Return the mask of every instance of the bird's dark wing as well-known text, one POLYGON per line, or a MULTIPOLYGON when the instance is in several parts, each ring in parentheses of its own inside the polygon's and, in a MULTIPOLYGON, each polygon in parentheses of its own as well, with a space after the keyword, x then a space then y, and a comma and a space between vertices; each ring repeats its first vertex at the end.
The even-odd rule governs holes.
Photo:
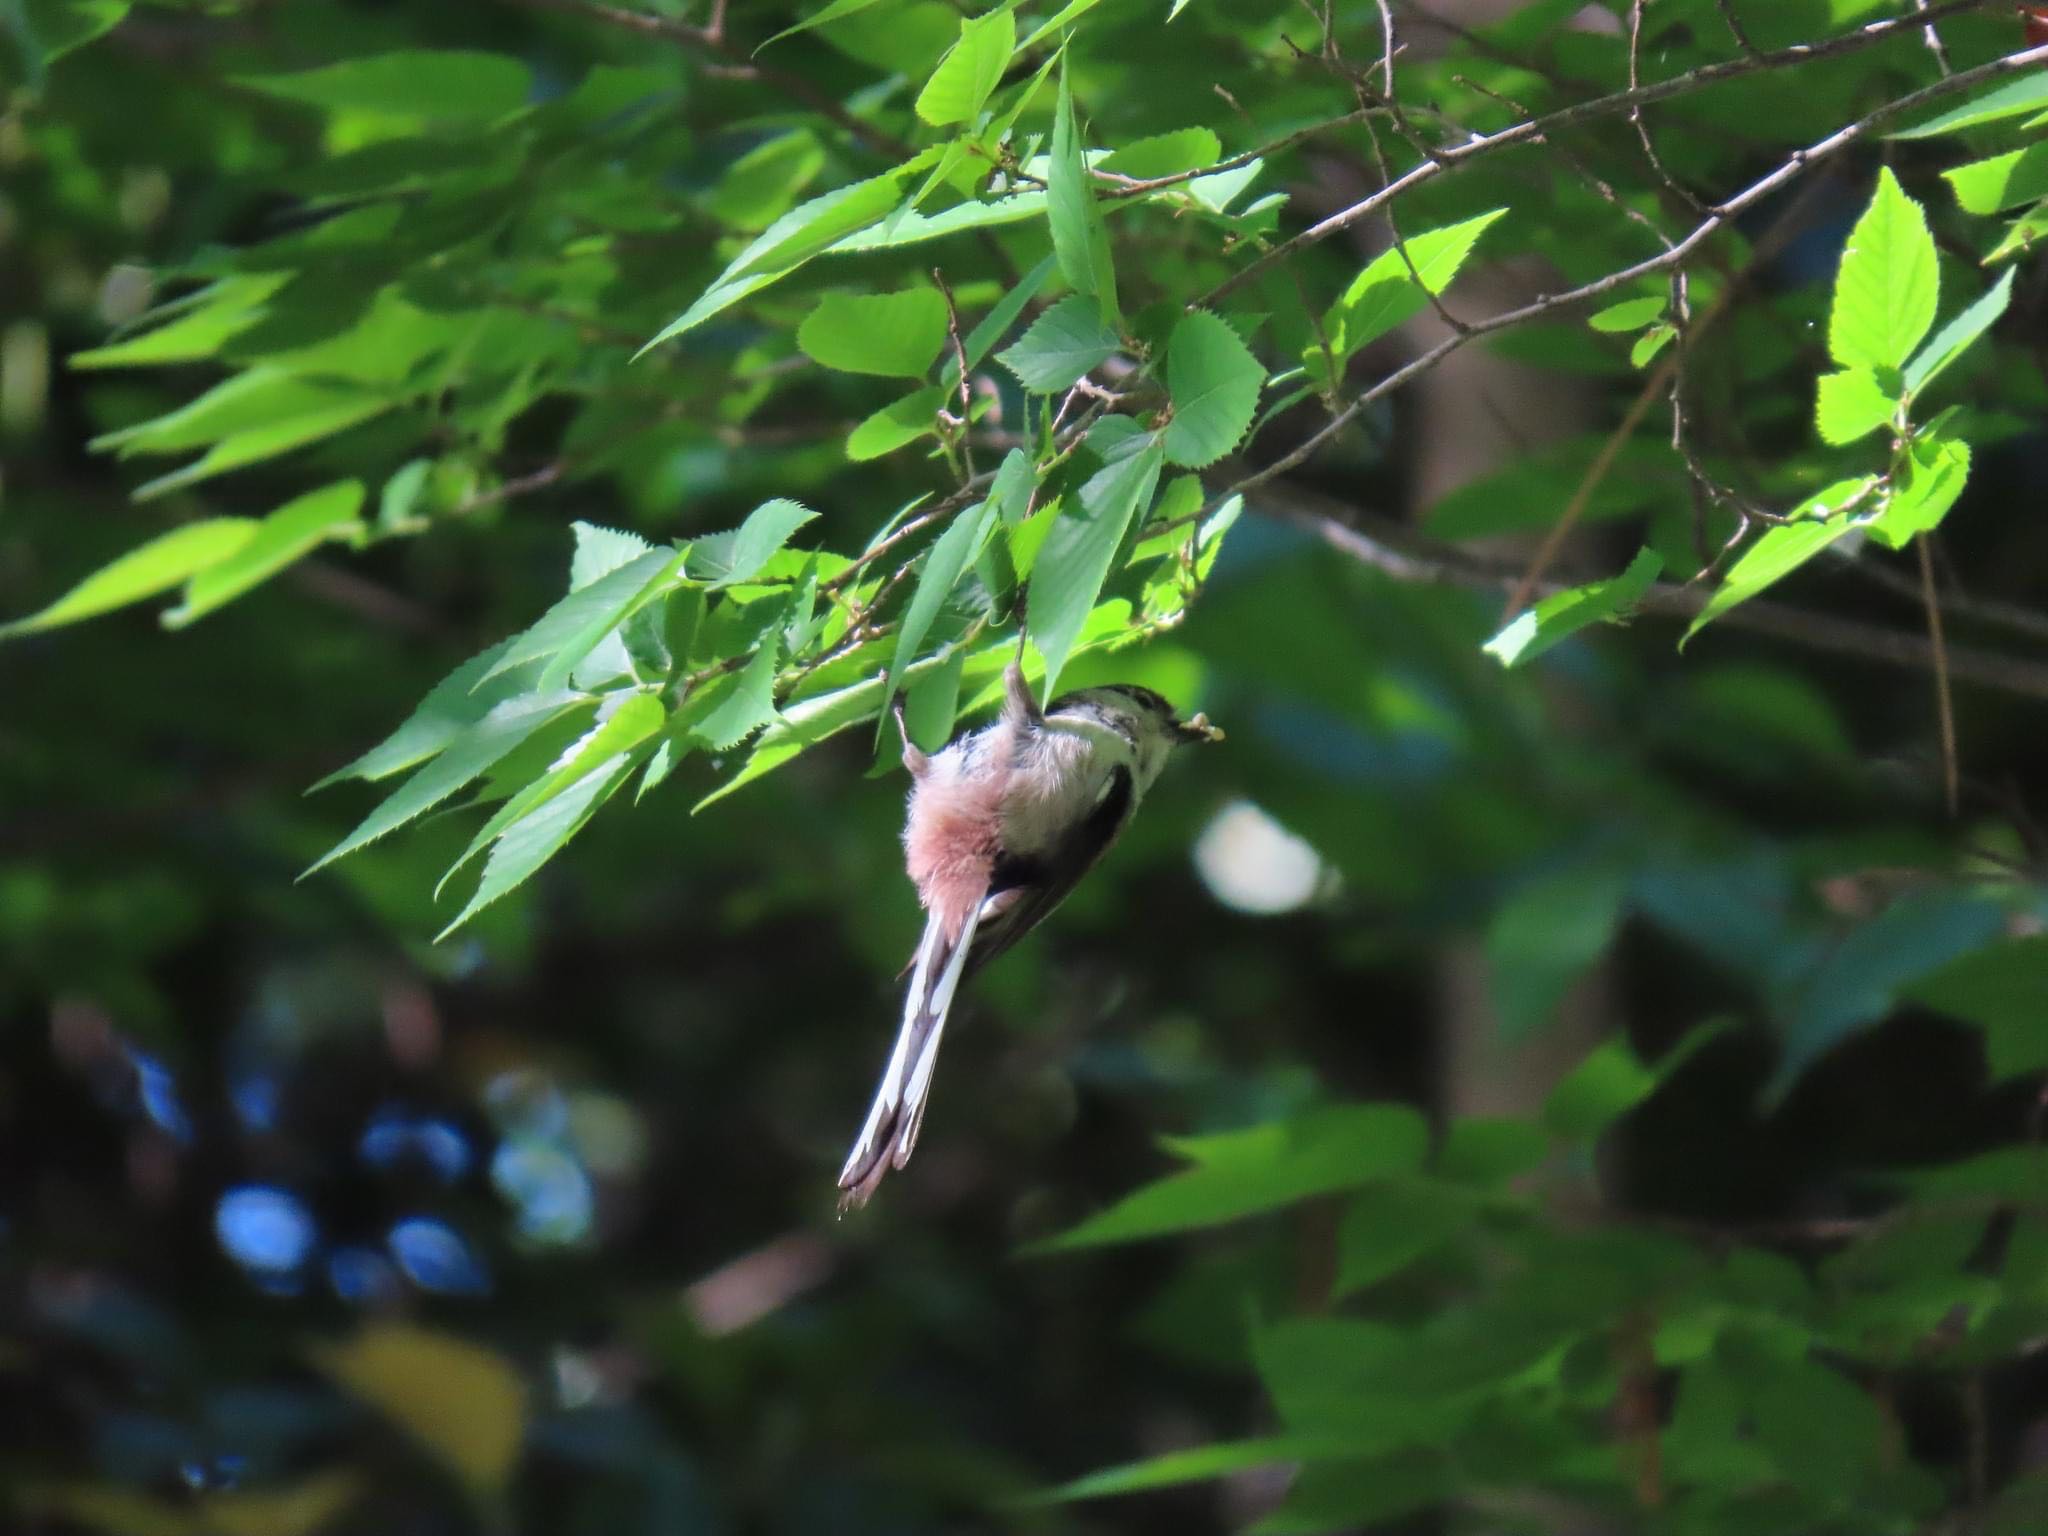
POLYGON ((1027 858, 1003 853, 997 859, 965 969, 969 975, 1002 953, 1049 915, 1113 844, 1133 810, 1132 777, 1121 764, 1113 769, 1105 792, 1092 813, 1053 848, 1027 858))

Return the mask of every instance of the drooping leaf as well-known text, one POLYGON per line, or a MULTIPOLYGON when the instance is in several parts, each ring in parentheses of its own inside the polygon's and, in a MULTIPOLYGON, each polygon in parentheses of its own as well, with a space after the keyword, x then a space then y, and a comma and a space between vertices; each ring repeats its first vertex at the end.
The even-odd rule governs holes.
POLYGON ((858 13, 876 4, 879 0, 830 0, 827 4, 795 24, 775 33, 754 51, 759 53, 774 44, 789 37, 858 13))
POLYGON ((413 766, 436 753, 505 700, 530 689, 535 669, 532 665, 494 676, 492 669, 509 642, 501 641, 463 663, 434 687, 392 735, 356 759, 312 785, 310 793, 348 779, 376 781, 413 766))
POLYGON ((104 346, 70 354, 68 364, 74 369, 141 367, 206 360, 217 356, 226 342, 264 317, 263 305, 292 279, 289 273, 256 273, 227 276, 194 296, 195 302, 164 323, 104 346))
POLYGON ((1106 227, 1087 167, 1075 115, 1065 62, 1059 72, 1058 97, 1047 174, 1047 214, 1061 272, 1076 294, 1095 298, 1103 325, 1114 328, 1119 313, 1115 277, 1106 227))
POLYGON ((1121 341, 1116 332, 1102 321, 1098 306, 1081 296, 1071 296, 1051 306, 1034 321, 1010 348, 997 355, 999 359, 1028 390, 1045 395, 1063 392, 1116 351, 1121 341))
POLYGON ((639 605, 680 572, 685 556, 670 547, 650 550, 560 599, 534 624, 508 642, 489 675, 493 677, 525 662, 547 659, 566 681, 568 672, 639 605))
POLYGON ((1398 247, 1381 253, 1351 283, 1324 319, 1324 330, 1336 364, 1426 309, 1430 294, 1440 294, 1447 289, 1484 232, 1507 212, 1504 207, 1440 229, 1423 232, 1405 241, 1406 260, 1398 247))
POLYGON ((177 629, 220 607, 292 564, 322 543, 351 536, 362 529, 360 514, 365 495, 362 483, 350 479, 302 495, 262 519, 251 536, 226 557, 195 572, 187 584, 182 604, 163 615, 164 626, 177 629))
POLYGON ((844 372, 922 378, 946 341, 948 318, 943 297, 935 287, 923 286, 881 295, 827 294, 797 329, 797 342, 802 351, 820 365, 844 372))
POLYGON ((1332 1295, 1343 1297, 1392 1276, 1472 1223, 1478 1206, 1468 1190, 1437 1181, 1409 1177, 1368 1185, 1349 1198, 1338 1232, 1338 1269, 1332 1295))
POLYGON ((1167 1452, 1141 1461, 1090 1473, 1053 1491, 1048 1497, 1062 1502, 1145 1491, 1229 1476, 1267 1466, 1304 1462, 1345 1455, 1353 1449, 1351 1441, 1336 1435, 1290 1435, 1220 1443, 1167 1452))
POLYGON ((2010 302, 2015 273, 2009 268, 1992 288, 1940 328, 1904 368, 1904 389, 1915 398, 1943 372, 1963 355, 2004 313, 2010 302))
POLYGON ((917 588, 899 624, 896 648, 889 666, 885 697, 893 697, 906 666, 917 659, 923 641, 946 599, 974 559, 992 523, 993 499, 979 502, 957 514, 928 552, 917 588))
POLYGON ((1817 382, 1815 421, 1821 440, 1834 446, 1856 441, 1891 420, 1899 408, 1898 397, 1886 391, 1870 368, 1856 367, 1820 376, 1817 382))
POLYGON ((1828 331, 1829 353, 1844 368, 1901 369, 1934 322, 1938 297, 1938 273, 1935 248, 1922 209, 1903 191, 1889 167, 1881 170, 1871 204, 1850 232, 1837 275, 1828 331))
POLYGON ((1164 454, 1170 462, 1190 468, 1203 468, 1235 449, 1251 422, 1265 378, 1265 370, 1227 322, 1200 309, 1180 319, 1168 345, 1166 374, 1173 414, 1164 434, 1164 454))
POLYGON ((1101 469, 1083 485, 1078 497, 1060 510, 1031 569, 1028 629, 1046 666, 1045 695, 1049 699, 1059 674, 1099 595, 1112 560, 1135 516, 1149 504, 1164 462, 1164 449, 1153 440, 1134 453, 1101 469))
POLYGON ((1668 323, 1660 323, 1649 328, 1637 340, 1630 350, 1630 365, 1637 370, 1645 368, 1677 335, 1676 328, 1668 323))
POLYGON ((1627 615, 1654 582, 1662 567, 1662 558, 1652 550, 1643 549, 1620 575, 1553 594, 1515 618, 1482 647, 1507 667, 1519 666, 1541 655, 1570 636, 1594 624, 1614 621, 1627 615))
POLYGON ((520 886, 549 861, 572 838, 652 748, 638 756, 623 753, 605 763, 532 812, 505 828, 492 846, 476 891, 455 919, 436 936, 436 943, 444 940, 479 912, 520 886))
POLYGON ((1014 12, 1009 6, 1001 6, 978 17, 963 18, 958 41, 949 49, 916 98, 914 109, 920 119, 935 126, 973 122, 1004 74, 1016 44, 1014 12))
POLYGON ((382 802, 357 827, 305 871, 307 876, 424 814, 481 775, 542 729, 574 709, 590 706, 591 700, 580 694, 560 691, 551 693, 522 692, 491 708, 477 721, 458 730, 424 766, 382 802))
POLYGON ((1171 1139, 1167 1145, 1193 1166, 1139 1190, 1042 1246, 1059 1249, 1129 1241, 1221 1224, 1289 1205, 1302 1199, 1420 1170, 1429 1137, 1420 1114, 1402 1105, 1366 1105, 1317 1109, 1294 1119, 1206 1137, 1171 1139))
POLYGON ((94 617, 166 591, 204 570, 231 558, 256 535, 260 521, 246 518, 212 518, 171 530, 116 558, 39 612, 0 626, 0 638, 50 629, 94 617))
POLYGON ((1937 436, 1924 436, 1916 440, 1897 470, 1882 512, 1865 526, 1871 537, 1893 549, 1902 549, 1915 535, 1935 529, 1958 500, 1967 484, 1972 454, 1966 442, 1937 436))
POLYGON ((1847 511, 1866 500, 1878 482, 1867 476, 1834 483, 1802 503, 1793 515, 1800 520, 1768 528, 1734 564, 1680 641, 1681 648, 1700 629, 1739 603, 1759 594, 1831 545, 1855 526, 1847 511))
MULTIPOLYGON (((965 337, 962 348, 968 369, 973 370, 1004 335, 1055 270, 1057 257, 1049 253, 1009 291, 965 337)), ((959 361, 949 355, 942 364, 939 388, 950 393, 958 390, 959 361)))

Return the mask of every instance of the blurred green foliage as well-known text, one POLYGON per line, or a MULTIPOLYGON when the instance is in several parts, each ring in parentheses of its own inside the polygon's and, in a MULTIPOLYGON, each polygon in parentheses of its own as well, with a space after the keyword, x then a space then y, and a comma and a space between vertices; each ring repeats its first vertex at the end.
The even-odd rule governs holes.
POLYGON ((2042 572, 2045 79, 2008 7, 1899 0, 1539 0, 1472 27, 1412 7, 840 0, 819 9, 20 0, 0 12, 0 448, 0 1021, 0 1499, 23 1532, 1078 1530, 2024 1532, 2048 1527, 2048 1251, 2039 1106, 2048 1035, 2042 572), (829 1174, 864 1102, 917 916, 898 863, 888 697, 929 746, 987 707, 1020 640, 1036 683, 1144 682, 1229 726, 1230 746, 1169 773, 1113 859, 974 990, 918 1160, 860 1217, 834 1224, 829 1174), (1586 404, 1579 428, 1394 519, 1423 458, 1412 395, 1436 360, 1489 349, 1586 404), (1458 277, 1540 267, 1539 297, 1492 311, 1458 277))

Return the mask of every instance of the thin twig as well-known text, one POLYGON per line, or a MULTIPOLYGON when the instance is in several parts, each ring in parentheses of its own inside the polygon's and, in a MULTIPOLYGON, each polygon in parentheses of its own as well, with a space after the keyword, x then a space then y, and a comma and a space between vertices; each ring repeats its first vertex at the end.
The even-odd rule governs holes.
POLYGON ((1742 24, 1735 15, 1732 0, 1717 0, 1717 7, 1728 30, 1742 52, 1753 58, 1760 57, 1760 51, 1748 35, 1742 24))
MULTIPOLYGON (((1953 67, 1945 45, 1934 22, 1926 21, 1923 30, 1924 43, 1934 59, 1941 74, 1945 77, 1953 74, 1953 67)), ((1930 8, 1929 0, 1914 0, 1915 9, 1924 15, 1930 8)))
POLYGON ((1933 662, 1943 765, 1946 808, 1951 819, 1959 813, 1959 758, 1940 603, 1936 591, 1929 536, 1923 531, 1914 539, 1919 562, 1923 600, 1925 604, 1933 662))
POLYGON ((932 275, 944 298, 948 319, 948 333, 957 368, 961 426, 960 441, 966 479, 971 482, 976 474, 970 430, 972 422, 972 401, 969 368, 961 335, 958 311, 954 295, 941 269, 935 266, 932 275))
MULTIPOLYGON (((1699 199, 1676 180, 1666 167, 1655 146, 1640 103, 1629 108, 1629 118, 1648 164, 1661 183, 1679 202, 1697 215, 1705 210, 1699 199)), ((1627 64, 1629 89, 1639 90, 1640 34, 1646 0, 1630 0, 1627 64)))

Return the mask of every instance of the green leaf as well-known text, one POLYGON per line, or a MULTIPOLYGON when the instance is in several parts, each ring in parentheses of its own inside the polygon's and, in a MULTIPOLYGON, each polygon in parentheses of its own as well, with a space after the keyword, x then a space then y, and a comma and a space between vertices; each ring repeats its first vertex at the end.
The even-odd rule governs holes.
POLYGON ((717 590, 753 580, 798 530, 816 518, 818 514, 792 499, 775 498, 756 507, 737 530, 700 539, 692 546, 690 563, 693 579, 706 581, 709 590, 717 590))
POLYGON ((1821 439, 1832 445, 1843 445, 1857 440, 1893 419, 1900 404, 1896 394, 1886 391, 1870 368, 1857 367, 1821 376, 1817 382, 1815 421, 1821 439))
POLYGON ((2002 316, 2010 302, 2015 273, 2009 268, 1990 290, 1940 328, 1922 349, 1904 368, 1904 388, 1915 400, 1929 384, 1957 360, 2002 316))
POLYGON ((989 506, 995 510, 1006 527, 1014 527, 1030 514, 1032 500, 1037 484, 1037 472, 1029 456, 1021 449, 1012 449, 1005 457, 991 483, 987 499, 989 506))
POLYGON ((879 0, 831 0, 828 4, 797 23, 773 35, 755 49, 756 55, 773 44, 789 37, 863 11, 876 4, 879 0))
POLYGON ((590 731, 570 745, 550 770, 510 797, 486 823, 436 886, 436 897, 451 878, 511 826, 565 792, 591 774, 608 770, 616 760, 656 735, 667 722, 667 712, 657 695, 635 692, 615 695, 608 713, 603 705, 590 731))
POLYGON ((1498 907, 1485 941, 1491 993, 1503 1037, 1519 1041, 1548 1021, 1569 987, 1607 950, 1619 922, 1627 881, 1624 872, 1600 865, 1565 870, 1522 887, 1498 907))
POLYGON ((1986 1055, 1994 1078, 2002 1080, 2048 1068, 2048 934, 2035 934, 1976 949, 1904 988, 1904 995, 1946 1014, 1968 1021, 1984 1031, 1986 1055))
POLYGON ((1269 1466, 1310 1461, 1345 1455, 1354 1448, 1351 1440, 1330 1435, 1291 1435, 1213 1444, 1172 1451, 1142 1461, 1109 1468, 1076 1479, 1047 1494, 1047 1500, 1061 1502, 1138 1492, 1228 1476, 1269 1466))
POLYGON ((658 547, 559 599, 536 623, 507 642, 488 677, 502 674, 521 664, 573 652, 567 664, 559 668, 565 678, 568 670, 632 612, 637 603, 680 570, 683 556, 673 549, 658 547))
POLYGON ((1046 665, 1045 696, 1050 699, 1059 673, 1096 602, 1115 555, 1134 516, 1150 503, 1165 457, 1157 441, 1149 441, 1141 450, 1098 471, 1059 513, 1032 567, 1027 621, 1031 637, 1046 665))
POLYGON ((865 228, 836 241, 830 248, 831 254, 850 254, 895 249, 967 231, 979 230, 1036 218, 1045 212, 1047 194, 1035 188, 988 200, 964 202, 934 214, 911 211, 875 228, 865 228))
POLYGON ((460 665, 433 688, 395 732, 378 745, 310 787, 308 794, 348 779, 375 781, 415 765, 436 753, 505 700, 530 690, 535 669, 530 666, 493 677, 491 670, 510 642, 501 641, 460 665))
POLYGON ((947 598, 977 554, 992 522, 993 499, 980 502, 958 513, 929 550, 916 590, 900 622, 897 643, 888 671, 884 697, 893 697, 905 668, 918 658, 918 651, 947 598))
POLYGON ((1867 476, 1834 483, 1803 502, 1792 515, 1803 520, 1769 528, 1735 563, 1700 614, 1693 621, 1680 641, 1680 649, 1701 628, 1739 603, 1757 595, 1817 555, 1855 526, 1847 511, 1865 500, 1878 482, 1867 476))
POLYGON ((0 638, 42 631, 94 617, 167 590, 210 567, 230 559, 252 539, 262 525, 255 519, 215 517, 173 529, 116 558, 39 612, 0 626, 0 638))
POLYGON ((1197 310, 1184 316, 1175 327, 1168 348, 1166 374, 1173 414, 1164 434, 1164 453, 1170 462, 1189 468, 1203 468, 1234 450, 1250 425, 1266 375, 1264 369, 1229 324, 1209 312, 1197 310))
POLYGON ((106 346, 70 354, 69 367, 81 370, 148 366, 208 360, 218 355, 226 341, 264 319, 264 303, 292 280, 290 273, 260 273, 226 277, 184 300, 190 306, 160 325, 106 346))
POLYGON ((492 708, 473 724, 462 729, 423 767, 376 807, 356 828, 304 872, 300 879, 406 824, 451 796, 512 752, 543 727, 562 717, 569 710, 590 705, 586 696, 565 692, 545 694, 524 692, 492 708))
POLYGON ((948 393, 942 385, 933 385, 916 391, 878 410, 858 424, 847 438, 844 449, 850 462, 864 462, 887 454, 936 430, 936 414, 945 402, 948 393))
POLYGON ((1893 549, 1902 549, 1916 535, 1937 527, 1965 489, 1971 463, 1971 451, 1965 442, 1937 437, 1918 438, 1896 471, 1883 511, 1865 525, 1871 537, 1893 549))
POLYGON ((1063 392, 1116 351, 1121 341, 1116 331, 1102 321, 1097 305, 1078 295, 1065 298, 1044 311, 1014 344, 997 356, 1027 390, 1044 395, 1063 392))
POLYGON ((1950 109, 1925 122, 1890 134, 1892 138, 1912 139, 1946 134, 2037 111, 2048 106, 2048 74, 2031 71, 2016 79, 2002 84, 1972 101, 1950 109))
POLYGON ((1422 233, 1406 240, 1407 260, 1399 248, 1385 250, 1355 278, 1325 318, 1324 327, 1335 362, 1340 363, 1361 348, 1414 317, 1429 305, 1429 294, 1440 294, 1450 285, 1482 234, 1508 211, 1503 207, 1454 225, 1422 233))
POLYGON ((1097 298, 1099 314, 1105 326, 1115 327, 1118 315, 1115 277, 1105 223, 1085 162, 1064 60, 1059 75, 1057 102, 1047 175, 1046 209, 1061 273, 1077 294, 1097 298))
POLYGON ((1615 333, 1636 331, 1658 320, 1663 314, 1667 304, 1666 298, 1660 295, 1626 299, 1598 311, 1588 317, 1588 325, 1596 331, 1615 333))
POLYGON ((827 294, 798 327, 797 342, 802 351, 822 366, 849 373, 922 378, 947 340, 947 309, 938 289, 926 286, 880 295, 827 294))
POLYGON ((706 210, 725 224, 747 231, 761 231, 786 212, 798 194, 823 170, 826 160, 825 150, 808 130, 800 130, 780 135, 747 152, 727 168, 705 202, 706 210))
POLYGON ((1850 232, 1838 272, 1829 323, 1829 354, 1845 368, 1901 369, 1934 322, 1938 297, 1936 250, 1921 207, 1905 194, 1888 166, 1881 170, 1871 204, 1850 232))
POLYGON ((1630 350, 1630 366, 1639 370, 1647 366, 1676 336, 1676 328, 1668 324, 1659 324, 1642 333, 1630 350))
POLYGON ((1366 1186, 1350 1199, 1338 1230, 1338 1271, 1331 1295, 1339 1299, 1394 1275, 1471 1224, 1477 1209, 1470 1193, 1453 1185, 1419 1179, 1404 1179, 1366 1186))
POLYGON ((366 493, 360 481, 338 482, 301 496, 272 512, 258 524, 255 533, 230 555, 197 571, 186 585, 183 602, 163 615, 163 624, 177 629, 220 607, 294 563, 323 542, 352 536, 361 531, 360 513, 366 493))
POLYGON ((1653 551, 1644 548, 1620 575, 1553 594, 1511 621, 1482 647, 1507 667, 1518 666, 1541 655, 1575 633, 1596 623, 1617 621, 1627 615, 1649 589, 1662 567, 1662 558, 1653 551))
POLYGON ((1421 1115, 1406 1106, 1372 1105, 1323 1108, 1289 1120, 1203 1137, 1169 1139, 1167 1146, 1194 1166, 1137 1191, 1047 1243, 1045 1249, 1064 1249, 1135 1240, 1217 1225, 1281 1208, 1306 1198, 1420 1170, 1429 1138, 1421 1115))
POLYGON ((49 66, 66 54, 104 35, 123 20, 130 9, 129 0, 18 0, 12 20, 33 81, 39 81, 49 66))
POLYGON ((921 120, 935 126, 974 121, 1005 72, 1017 42, 1013 9, 1004 6, 980 16, 962 19, 959 39, 944 55, 915 100, 915 111, 921 120))
POLYGON ((1542 1111, 1544 1121, 1556 1135, 1577 1141, 1595 1137, 1621 1116, 1647 1099, 1702 1047, 1729 1027, 1724 1019, 1694 1028, 1653 1066, 1645 1066, 1624 1037, 1601 1044, 1550 1093, 1542 1111))
POLYGON ((1097 163, 1096 170, 1141 180, 1149 180, 1210 166, 1222 157, 1221 143, 1214 131, 1206 127, 1192 127, 1131 141, 1097 163))
POLYGON ((914 160, 883 175, 833 189, 790 210, 750 243, 688 309, 644 344, 637 355, 686 332, 799 267, 830 247, 882 219, 899 201, 898 181, 919 163, 914 160))
POLYGON ((2048 241, 2048 198, 2009 224, 1999 241, 1982 259, 1982 265, 1989 266, 2009 260, 2016 255, 2029 252, 2038 244, 2048 241))
POLYGON ((779 663, 780 634, 771 634, 765 639, 743 669, 733 677, 717 679, 687 701, 677 715, 677 727, 712 751, 723 751, 737 745, 776 717, 773 694, 779 663))
MULTIPOLYGON (((1056 255, 1048 254, 1008 292, 966 336, 962 348, 970 372, 1009 329, 1024 308, 1036 295, 1056 267, 1056 255)), ((945 391, 958 391, 959 362, 950 356, 943 363, 940 375, 940 388, 945 391)))
POLYGON ((480 911, 516 888, 554 856, 624 781, 637 759, 623 754, 506 829, 493 846, 478 887, 458 916, 435 938, 437 943, 447 938, 480 911))
POLYGON ((410 50, 358 58, 295 73, 236 77, 236 83, 272 96, 319 107, 330 112, 357 111, 410 119, 490 121, 526 106, 533 89, 531 73, 523 63, 501 54, 455 50, 410 50))
POLYGON ((2048 196, 2048 144, 2035 144, 2023 149, 1966 164, 1942 173, 1953 186, 1959 205, 1972 214, 1988 215, 2048 196))

